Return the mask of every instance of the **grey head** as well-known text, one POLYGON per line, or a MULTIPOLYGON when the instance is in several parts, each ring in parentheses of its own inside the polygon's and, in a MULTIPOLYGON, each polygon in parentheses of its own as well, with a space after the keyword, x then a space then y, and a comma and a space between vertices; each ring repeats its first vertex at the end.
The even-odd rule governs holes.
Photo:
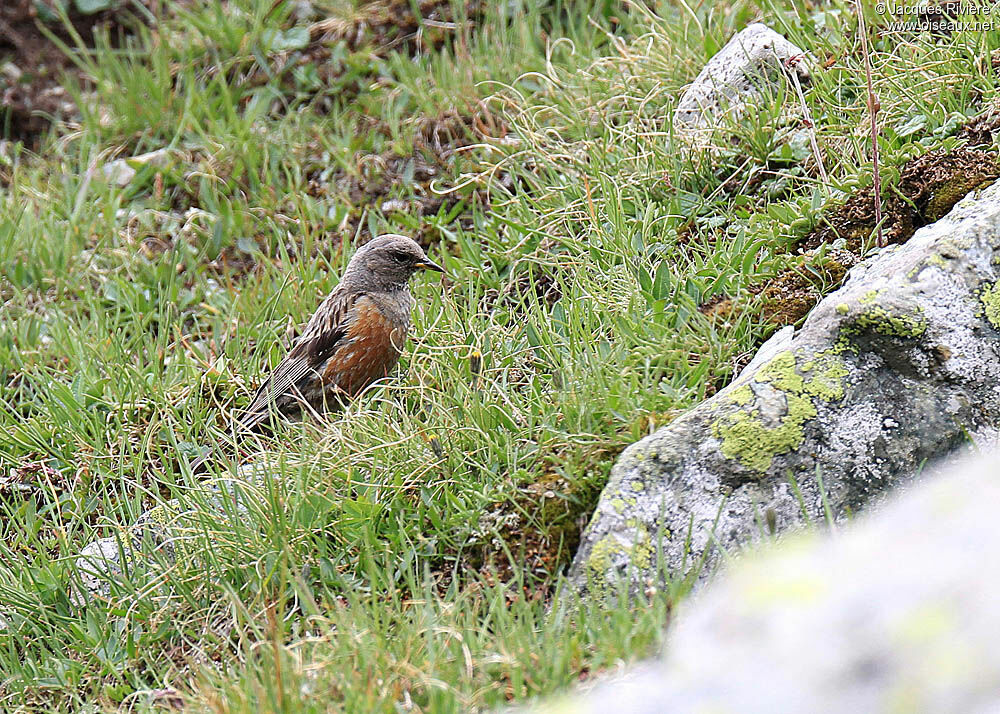
POLYGON ((395 234, 384 234, 372 240, 358 249, 348 264, 341 282, 359 290, 372 291, 390 291, 404 289, 415 272, 422 269, 444 272, 442 268, 428 258, 422 248, 414 241, 406 236, 395 234))

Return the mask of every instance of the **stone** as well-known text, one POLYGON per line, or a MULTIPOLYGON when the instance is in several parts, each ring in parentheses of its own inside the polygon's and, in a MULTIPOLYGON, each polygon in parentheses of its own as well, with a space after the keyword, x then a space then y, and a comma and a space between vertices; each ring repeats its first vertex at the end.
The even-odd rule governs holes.
POLYGON ((652 714, 662 712, 707 712, 752 714, 770 712, 1000 712, 1000 638, 1000 598, 1000 524, 995 515, 1000 498, 1000 454, 994 453, 927 478, 837 533, 799 535, 743 559, 677 609, 662 657, 625 670, 625 675, 593 684, 589 691, 539 703, 530 709, 538 714, 617 712, 621 714, 652 714))
POLYGON ((0 74, 4 75, 10 82, 15 83, 20 81, 23 75, 23 70, 12 62, 8 61, 3 64, 0 68, 0 74))
POLYGON ((123 557, 123 550, 129 550, 130 537, 123 541, 115 537, 106 537, 91 542, 78 554, 76 573, 79 579, 72 589, 72 600, 79 605, 85 602, 87 595, 96 595, 105 599, 110 595, 113 581, 123 577, 129 565, 129 557, 123 557))
POLYGON ((684 91, 674 112, 673 127, 676 135, 683 139, 707 139, 725 116, 730 121, 737 121, 745 112, 749 104, 760 99, 767 92, 786 82, 793 74, 801 86, 811 80, 811 69, 815 63, 807 53, 767 26, 759 23, 753 23, 735 35, 706 65, 697 77, 684 91))
POLYGON ((86 546, 76 557, 76 576, 70 587, 70 599, 76 606, 84 606, 93 598, 109 598, 114 584, 129 581, 134 585, 147 578, 146 571, 160 562, 172 564, 179 558, 198 557, 186 547, 199 528, 198 509, 215 509, 223 517, 244 516, 248 513, 248 489, 259 489, 273 471, 262 461, 245 463, 237 469, 235 477, 219 479, 205 484, 204 491, 197 497, 201 503, 192 503, 192 497, 172 499, 146 510, 133 525, 124 529, 121 536, 97 539, 86 546))
POLYGON ((570 569, 571 584, 592 596, 643 592, 682 577, 706 579, 720 555, 761 540, 769 530, 786 531, 809 523, 840 520, 913 477, 926 462, 960 452, 969 441, 995 439, 1000 418, 1000 286, 1000 186, 999 182, 961 200, 946 217, 917 231, 906 244, 886 249, 852 269, 844 286, 821 301, 790 340, 786 334, 725 389, 624 451, 614 467, 570 569))
POLYGON ((150 165, 162 168, 167 166, 170 162, 171 156, 171 151, 165 148, 132 157, 115 160, 102 167, 102 172, 108 181, 120 187, 124 187, 128 185, 143 166, 150 165))

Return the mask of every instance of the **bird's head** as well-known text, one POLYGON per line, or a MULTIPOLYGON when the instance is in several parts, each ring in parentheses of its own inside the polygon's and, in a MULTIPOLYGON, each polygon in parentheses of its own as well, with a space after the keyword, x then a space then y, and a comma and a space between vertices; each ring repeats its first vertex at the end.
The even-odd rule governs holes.
POLYGON ((416 271, 423 269, 444 272, 444 269, 429 259, 419 244, 408 237, 396 234, 384 234, 372 240, 357 250, 348 265, 343 278, 352 282, 361 289, 374 290, 391 290, 403 288, 416 271))

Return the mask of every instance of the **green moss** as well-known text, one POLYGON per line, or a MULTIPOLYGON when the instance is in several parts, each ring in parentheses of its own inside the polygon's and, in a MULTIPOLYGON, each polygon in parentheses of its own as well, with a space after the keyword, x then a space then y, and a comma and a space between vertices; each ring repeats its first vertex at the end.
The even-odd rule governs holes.
MULTIPOLYGON (((816 401, 831 402, 843 398, 843 380, 848 374, 847 366, 840 356, 842 349, 836 348, 816 354, 800 364, 794 352, 786 351, 779 354, 754 374, 754 381, 768 384, 785 394, 786 412, 777 425, 765 424, 753 400, 745 400, 746 394, 730 394, 729 404, 738 407, 712 423, 713 435, 721 441, 721 451, 727 458, 737 460, 752 471, 763 474, 770 468, 774 457, 798 448, 804 439, 803 425, 817 415, 816 401)), ((752 388, 745 386, 746 390, 753 394, 752 388)))
POLYGON ((934 266, 946 271, 949 267, 947 261, 953 257, 947 254, 933 253, 926 257, 920 262, 909 272, 908 277, 912 280, 917 278, 921 271, 928 267, 934 266))
POLYGON ((846 365, 839 355, 839 350, 827 350, 816 354, 808 360, 799 365, 795 355, 791 350, 781 353, 758 371, 754 378, 758 382, 771 384, 779 390, 798 396, 820 397, 827 402, 842 398, 843 392, 841 381, 848 373, 846 365))
POLYGON ((651 567, 653 562, 653 547, 647 536, 634 544, 631 555, 631 563, 640 570, 645 571, 651 567))
POLYGON ((770 468, 774 456, 791 451, 800 445, 804 437, 802 426, 807 420, 816 416, 816 409, 808 398, 787 394, 787 414, 776 428, 765 426, 756 412, 737 411, 725 420, 713 425, 713 434, 722 440, 721 452, 728 458, 736 459, 755 472, 764 473, 770 468))
POLYGON ((796 359, 793 351, 786 351, 779 354, 769 362, 762 366, 753 379, 759 383, 770 383, 779 390, 789 392, 798 393, 802 391, 804 384, 803 378, 795 371, 796 359))
POLYGON ((840 303, 835 308, 836 312, 841 315, 847 315, 849 311, 849 305, 845 303, 840 303))
POLYGON ((1000 329, 1000 285, 994 283, 983 288, 980 292, 979 299, 983 306, 983 310, 986 320, 995 328, 1000 329))
POLYGON ((177 516, 177 512, 175 508, 169 507, 169 504, 161 504, 149 509, 144 515, 145 522, 157 526, 165 526, 171 523, 177 516))
POLYGON ((192 523, 193 515, 182 507, 178 501, 173 500, 154 507, 144 514, 143 521, 143 528, 153 530, 151 534, 157 541, 169 542, 175 559, 181 561, 191 560, 199 557, 197 549, 191 541, 195 532, 192 523))
POLYGON ((987 177, 979 171, 959 171, 954 176, 935 187, 930 199, 923 212, 925 219, 929 222, 933 222, 939 219, 949 212, 953 207, 971 191, 983 184, 987 177))
POLYGON ((611 505, 618 514, 623 514, 626 505, 623 499, 619 498, 615 498, 610 501, 611 505))
POLYGON ((843 380, 849 373, 846 365, 839 355, 840 351, 835 349, 817 353, 813 358, 802 365, 801 369, 807 376, 804 388, 806 393, 811 396, 816 397, 828 402, 839 400, 844 397, 843 380))
POLYGON ((605 536, 595 543, 587 560, 587 565, 591 581, 591 585, 599 587, 606 583, 606 574, 613 564, 613 556, 624 552, 624 549, 614 536, 609 534, 605 536))

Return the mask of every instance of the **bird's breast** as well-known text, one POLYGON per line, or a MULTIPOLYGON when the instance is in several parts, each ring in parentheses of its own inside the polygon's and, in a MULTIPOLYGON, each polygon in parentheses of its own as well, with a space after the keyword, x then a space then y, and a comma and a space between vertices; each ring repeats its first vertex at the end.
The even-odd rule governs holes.
POLYGON ((399 316, 388 314, 373 301, 367 300, 358 305, 342 346, 336 349, 327 361, 322 371, 324 386, 328 389, 352 397, 362 391, 373 382, 386 376, 397 363, 405 343, 409 326, 409 320, 400 320, 399 316))

